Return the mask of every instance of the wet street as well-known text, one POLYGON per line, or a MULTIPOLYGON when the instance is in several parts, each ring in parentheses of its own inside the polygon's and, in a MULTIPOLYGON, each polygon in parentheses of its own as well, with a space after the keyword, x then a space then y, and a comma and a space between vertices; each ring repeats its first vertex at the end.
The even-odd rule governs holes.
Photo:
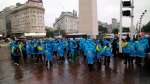
POLYGON ((52 69, 50 70, 48 70, 40 64, 26 64, 22 66, 14 66, 14 65, 11 60, 10 57, 8 49, 3 47, 4 48, 0 48, 0 84, 150 84, 150 69, 146 66, 145 65, 141 66, 134 65, 126 66, 123 64, 123 60, 122 60, 119 58, 115 58, 111 60, 111 63, 109 67, 105 67, 103 64, 101 67, 101 68, 96 65, 94 67, 94 71, 90 72, 89 71, 86 64, 54 64, 52 69))

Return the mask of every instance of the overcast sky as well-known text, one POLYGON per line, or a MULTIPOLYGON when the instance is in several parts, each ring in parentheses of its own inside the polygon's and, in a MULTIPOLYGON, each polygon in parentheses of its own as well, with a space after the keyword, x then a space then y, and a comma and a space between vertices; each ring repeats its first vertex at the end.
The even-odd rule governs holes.
MULTIPOLYGON (((54 22, 56 17, 58 17, 61 13, 63 11, 72 11, 73 9, 78 11, 79 9, 78 5, 79 6, 78 2, 80 1, 77 0, 43 0, 44 5, 45 9, 45 25, 50 26, 52 26, 54 22)), ((98 4, 97 8, 98 12, 98 20, 102 21, 103 22, 111 23, 111 18, 117 18, 119 22, 120 6, 119 8, 120 4, 120 0, 97 0, 97 4, 98 4)), ((136 23, 140 16, 142 12, 146 9, 148 10, 148 11, 144 18, 143 19, 143 24, 146 24, 150 19, 150 1, 148 0, 135 0, 135 12, 134 10, 135 16, 134 23, 136 23)), ((9 6, 11 5, 15 5, 15 3, 20 2, 20 3, 24 3, 28 0, 0 0, 0 11, 4 8, 9 6)), ((128 20, 130 19, 123 19, 124 26, 129 26, 129 22, 128 20)))

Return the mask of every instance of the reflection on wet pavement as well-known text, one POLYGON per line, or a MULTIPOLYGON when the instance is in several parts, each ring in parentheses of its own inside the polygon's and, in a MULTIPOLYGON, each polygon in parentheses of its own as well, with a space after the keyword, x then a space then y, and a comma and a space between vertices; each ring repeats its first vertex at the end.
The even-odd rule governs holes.
POLYGON ((150 70, 149 68, 144 66, 136 65, 125 66, 120 58, 116 58, 112 59, 111 65, 106 67, 103 64, 102 66, 96 65, 94 67, 94 71, 90 72, 89 71, 86 64, 54 64, 53 68, 52 68, 49 70, 48 70, 41 64, 28 64, 21 66, 14 66, 11 62, 10 58, 9 57, 8 50, 5 48, 0 48, 0 53, 2 53, 0 56, 0 84, 150 84, 150 70))

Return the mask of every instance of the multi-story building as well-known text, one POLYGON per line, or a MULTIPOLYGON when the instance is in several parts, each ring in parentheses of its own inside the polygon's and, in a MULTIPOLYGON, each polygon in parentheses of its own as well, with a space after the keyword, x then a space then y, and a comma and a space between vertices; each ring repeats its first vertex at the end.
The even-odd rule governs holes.
POLYGON ((6 25, 5 18, 2 11, 1 13, 0 11, 0 34, 3 35, 1 34, 6 34, 6 25))
MULTIPOLYGON (((112 25, 105 22, 98 21, 98 26, 102 27, 107 29, 107 33, 112 33, 112 25)), ((101 32, 100 30, 99 32, 101 32)))
POLYGON ((118 23, 116 18, 112 18, 112 29, 119 29, 120 23, 118 23))
POLYGON ((9 6, 11 7, 7 7, 0 12, 0 33, 6 36, 6 35, 10 35, 11 33, 11 28, 10 15, 11 11, 16 7, 14 6, 9 6))
POLYGON ((103 27, 108 28, 109 24, 104 22, 98 21, 98 25, 103 27))
POLYGON ((11 23, 11 30, 12 34, 23 33, 45 33, 44 18, 44 14, 45 10, 43 6, 42 0, 28 0, 25 4, 21 4, 17 6, 16 7, 11 13, 10 15, 11 23))
POLYGON ((77 14, 77 12, 75 11, 71 12, 62 12, 59 18, 56 19, 54 25, 53 23, 53 27, 61 30, 65 30, 65 32, 69 34, 72 33, 77 33, 78 31, 79 22, 77 14))
POLYGON ((113 29, 112 30, 112 25, 110 23, 108 26, 107 32, 108 30, 108 33, 112 33, 113 29))

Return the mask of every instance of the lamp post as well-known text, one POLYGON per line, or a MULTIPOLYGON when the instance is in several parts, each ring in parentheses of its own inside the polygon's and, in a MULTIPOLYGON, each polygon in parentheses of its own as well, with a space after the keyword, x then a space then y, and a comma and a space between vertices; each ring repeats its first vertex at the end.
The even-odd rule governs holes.
POLYGON ((144 16, 147 12, 147 10, 143 10, 145 11, 142 13, 140 17, 139 27, 139 31, 141 34, 141 30, 142 28, 141 29, 142 25, 142 21, 144 16))
POLYGON ((122 16, 123 18, 122 9, 123 7, 122 0, 120 2, 120 24, 119 33, 120 31, 119 40, 119 52, 122 53, 121 40, 122 42, 122 16))
POLYGON ((136 33, 137 33, 141 32, 139 30, 139 20, 137 20, 136 27, 136 33))

